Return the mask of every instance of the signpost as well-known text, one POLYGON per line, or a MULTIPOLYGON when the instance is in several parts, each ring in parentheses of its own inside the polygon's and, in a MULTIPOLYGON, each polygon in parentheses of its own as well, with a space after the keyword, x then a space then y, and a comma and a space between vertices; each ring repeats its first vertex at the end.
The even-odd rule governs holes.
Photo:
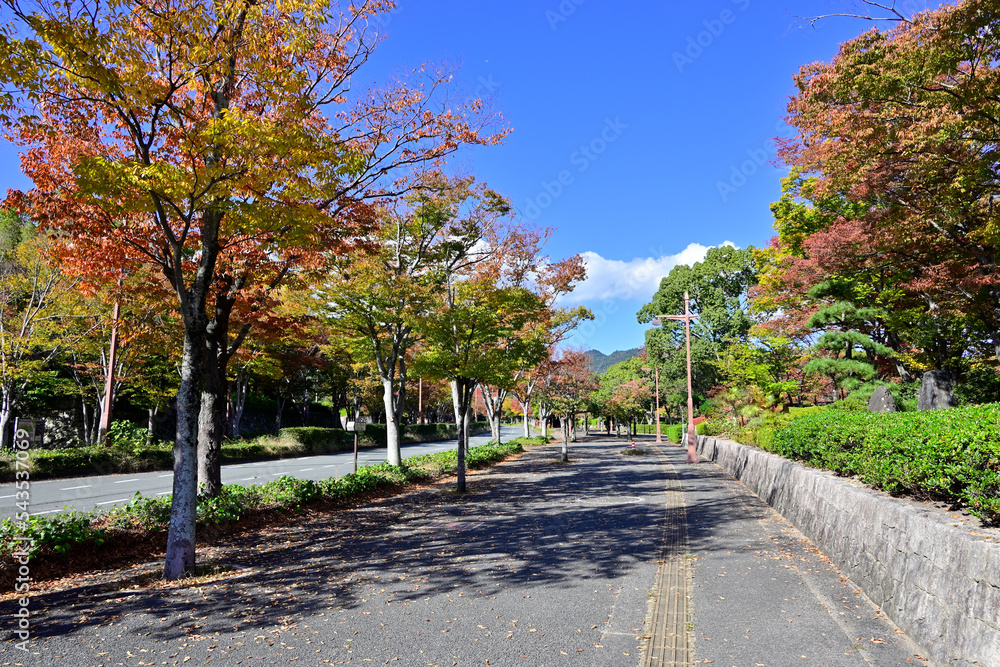
POLYGON ((15 434, 22 430, 26 434, 22 439, 27 441, 30 446, 41 446, 44 439, 44 420, 38 419, 31 419, 15 418, 14 429, 15 434))
POLYGON ((345 431, 354 433, 354 472, 357 473, 358 467, 358 459, 359 433, 365 431, 368 423, 372 420, 369 417, 358 415, 355 421, 347 421, 345 425, 345 431))

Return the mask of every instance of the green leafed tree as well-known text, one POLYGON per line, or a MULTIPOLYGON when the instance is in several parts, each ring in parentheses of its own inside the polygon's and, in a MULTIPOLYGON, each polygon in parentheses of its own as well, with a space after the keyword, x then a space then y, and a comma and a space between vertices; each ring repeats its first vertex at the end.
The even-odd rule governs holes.
POLYGON ((810 318, 808 325, 823 332, 815 343, 815 348, 827 353, 808 362, 805 366, 805 372, 829 376, 837 386, 848 391, 876 375, 875 361, 877 357, 889 358, 893 352, 887 347, 875 341, 867 331, 874 329, 884 314, 880 309, 856 306, 849 298, 852 286, 849 282, 841 280, 830 280, 815 286, 808 294, 812 299, 827 299, 828 303, 810 318))
POLYGON ((530 324, 545 312, 545 304, 535 293, 523 287, 498 285, 495 279, 488 274, 468 277, 451 276, 437 302, 421 320, 419 327, 425 344, 416 364, 422 377, 432 377, 450 381, 455 391, 459 438, 458 447, 458 492, 466 492, 465 458, 467 449, 470 411, 477 384, 498 382, 505 366, 505 359, 515 357, 540 363, 548 353, 543 341, 531 336, 518 336, 517 332, 530 330, 530 324))
POLYGON ((77 281, 69 277, 46 256, 49 245, 48 238, 35 232, 34 225, 26 219, 5 210, 0 215, 0 447, 10 447, 9 433, 15 413, 25 393, 40 374, 50 372, 52 363, 73 338, 70 325, 81 301, 76 289, 77 281))

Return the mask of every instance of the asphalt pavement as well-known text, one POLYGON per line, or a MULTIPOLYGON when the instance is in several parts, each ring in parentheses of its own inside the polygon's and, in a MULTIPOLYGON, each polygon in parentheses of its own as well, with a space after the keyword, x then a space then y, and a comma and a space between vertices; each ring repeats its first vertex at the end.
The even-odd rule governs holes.
MULTIPOLYGON (((131 473, 31 481, 29 513, 33 515, 47 515, 75 511, 86 511, 106 509, 126 504, 138 493, 146 498, 168 495, 172 492, 172 471, 157 471, 145 473, 131 473)), ((306 479, 319 480, 346 475, 354 470, 353 452, 279 459, 222 465, 222 480, 224 484, 259 485, 285 475, 306 479)), ((457 439, 430 443, 403 445, 402 452, 404 458, 457 448, 457 439)), ((13 517, 19 510, 16 505, 17 496, 14 481, 0 485, 0 519, 13 517)), ((359 449, 358 466, 378 464, 386 460, 385 447, 359 449)), ((501 430, 501 439, 505 441, 523 435, 523 426, 503 426, 501 430)), ((470 445, 475 446, 488 443, 492 436, 488 434, 470 437, 470 445)))
MULTIPOLYGON (((647 665, 643 651, 654 628, 653 611, 670 596, 686 599, 691 650, 685 661, 653 664, 712 664, 719 667, 842 667, 922 664, 916 648, 796 530, 713 463, 686 465, 680 447, 640 443, 650 454, 626 457, 621 440, 593 435, 571 446, 571 463, 557 463, 558 446, 532 447, 521 457, 470 477, 468 494, 456 495, 450 482, 345 510, 304 517, 295 523, 227 538, 204 552, 236 569, 215 581, 148 587, 140 578, 159 569, 160 562, 120 571, 113 582, 78 581, 32 598, 32 638, 25 653, 6 640, 0 647, 0 665, 39 665, 325 664, 627 666, 647 665), (663 567, 680 559, 689 574, 664 587, 663 567)), ((0 618, 13 619, 14 604, 3 603, 0 618)))

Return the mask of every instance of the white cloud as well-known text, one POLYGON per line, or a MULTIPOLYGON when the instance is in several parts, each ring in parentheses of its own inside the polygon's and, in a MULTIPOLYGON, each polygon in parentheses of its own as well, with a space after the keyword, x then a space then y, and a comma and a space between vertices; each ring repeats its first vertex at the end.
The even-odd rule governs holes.
MULTIPOLYGON (((658 288, 660 281, 676 266, 681 264, 690 265, 703 260, 710 248, 693 242, 681 252, 673 255, 663 255, 657 258, 637 258, 627 261, 607 259, 592 251, 581 253, 587 268, 587 279, 576 286, 575 290, 563 300, 566 305, 612 299, 639 300, 649 300, 658 288)), ((727 241, 721 245, 734 245, 727 241)))

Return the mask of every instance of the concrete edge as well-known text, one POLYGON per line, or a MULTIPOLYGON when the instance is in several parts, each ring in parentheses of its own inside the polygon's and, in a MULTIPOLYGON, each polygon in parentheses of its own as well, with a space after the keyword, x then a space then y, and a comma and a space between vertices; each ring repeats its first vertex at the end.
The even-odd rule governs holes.
POLYGON ((933 664, 964 667, 1000 665, 1000 544, 977 538, 910 503, 890 497, 824 471, 817 470, 739 443, 698 435, 698 454, 721 466, 789 520, 810 539, 902 630, 923 649, 933 664))

